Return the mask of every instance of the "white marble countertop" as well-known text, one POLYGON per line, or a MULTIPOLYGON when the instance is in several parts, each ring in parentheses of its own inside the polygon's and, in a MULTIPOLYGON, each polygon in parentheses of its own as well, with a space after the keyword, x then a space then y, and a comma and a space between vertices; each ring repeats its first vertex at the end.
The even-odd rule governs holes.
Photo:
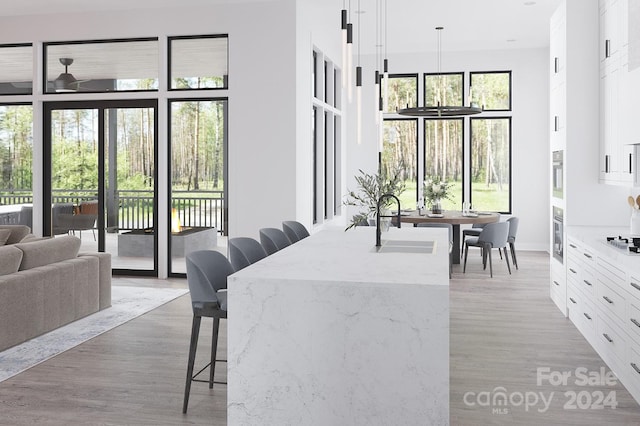
POLYGON ((435 240, 435 249, 432 254, 416 253, 377 252, 375 245, 375 227, 358 227, 346 231, 339 227, 333 227, 321 231, 306 239, 300 241, 268 257, 268 261, 258 262, 234 274, 234 276, 244 277, 277 278, 281 280, 316 280, 325 282, 334 281, 373 284, 371 283, 431 285, 448 285, 448 239, 447 230, 438 228, 392 228, 382 233, 382 242, 389 241, 428 241, 435 240))
MULTIPOLYGON (((572 238, 589 246, 598 251, 598 254, 606 258, 614 264, 629 271, 636 276, 640 276, 640 253, 634 253, 624 249, 617 248, 606 242, 606 237, 616 237, 621 236, 624 238, 631 237, 630 231, 630 227, 609 227, 587 226, 568 226, 566 230, 568 237, 572 238)), ((640 235, 633 235, 639 237, 640 235)))

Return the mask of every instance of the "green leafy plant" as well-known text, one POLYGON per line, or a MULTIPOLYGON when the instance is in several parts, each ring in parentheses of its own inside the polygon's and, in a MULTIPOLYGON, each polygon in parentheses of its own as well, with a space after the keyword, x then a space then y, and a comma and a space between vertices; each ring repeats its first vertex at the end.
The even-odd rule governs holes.
POLYGON ((431 203, 435 202, 437 200, 447 199, 448 200, 453 201, 451 197, 451 192, 453 184, 438 176, 431 177, 430 176, 425 178, 423 189, 423 196, 425 200, 431 203))
MULTIPOLYGON (((374 218, 377 211, 377 204, 380 197, 385 194, 392 194, 398 196, 405 189, 405 182, 401 175, 401 169, 397 168, 387 173, 381 173, 369 174, 359 169, 359 175, 355 176, 357 187, 356 191, 349 190, 344 202, 344 205, 361 207, 363 210, 353 216, 349 225, 346 230, 363 223, 367 222, 369 218, 374 218)), ((389 208, 394 200, 386 198, 380 208, 389 208)))

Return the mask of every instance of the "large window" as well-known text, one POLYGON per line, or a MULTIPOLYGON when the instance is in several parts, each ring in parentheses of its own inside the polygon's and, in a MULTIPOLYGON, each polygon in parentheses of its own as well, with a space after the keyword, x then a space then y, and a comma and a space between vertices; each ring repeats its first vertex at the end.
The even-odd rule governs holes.
POLYGON ((0 95, 5 95, 32 94, 33 56, 33 49, 31 44, 19 44, 17 45, 4 45, 0 46, 0 95))
POLYGON ((170 89, 224 89, 228 87, 228 39, 226 35, 209 35, 211 36, 183 37, 169 37, 169 71, 170 89))
POLYGON ((463 104, 463 94, 464 80, 463 73, 443 73, 439 74, 424 74, 424 106, 434 106, 439 105, 446 106, 463 104))
POLYGON ((462 205, 463 187, 463 128, 464 120, 460 117, 450 119, 426 119, 424 123, 425 134, 424 139, 424 177, 438 176, 445 179, 453 184, 452 190, 453 194, 452 199, 442 199, 442 207, 447 210, 460 209, 462 205))
POLYGON ((461 210, 463 202, 471 203, 473 209, 511 213, 511 102, 512 96, 511 71, 486 71, 478 72, 425 73, 418 87, 417 74, 396 74, 391 76, 386 100, 388 104, 384 116, 384 145, 380 167, 384 169, 394 165, 403 167, 406 189, 400 196, 402 205, 411 206, 423 203, 423 182, 430 178, 440 177, 452 184, 452 198, 441 200, 443 208, 449 210, 461 210), (396 113, 396 109, 415 106, 445 106, 468 105, 470 100, 484 106, 484 111, 479 115, 471 117, 429 117, 419 121, 408 119, 396 113), (415 105, 413 95, 420 93, 420 105, 415 105), (471 82, 468 88, 465 81, 471 82))
POLYGON ((22 204, 32 204, 33 177, 32 173, 33 167, 33 140, 32 133, 33 109, 31 105, 0 105, 0 206, 0 224, 15 224, 19 223, 32 226, 30 213, 23 208, 22 204))
POLYGON ((54 42, 44 44, 45 68, 45 93, 137 91, 158 90, 159 62, 159 52, 158 39, 153 39, 102 40, 94 41, 54 42))
POLYGON ((472 101, 476 102, 486 111, 511 111, 511 72, 507 71, 497 71, 495 72, 475 72, 471 73, 471 93, 472 101))
POLYGON ((412 107, 416 107, 418 98, 418 78, 417 74, 391 74, 388 79, 386 93, 387 91, 387 102, 383 102, 386 108, 383 112, 395 112, 400 109, 412 107))
POLYGON ((470 178, 471 184, 471 193, 470 200, 474 209, 479 210, 506 212, 511 212, 511 193, 510 189, 511 175, 511 117, 502 118, 471 118, 471 174, 470 178))
POLYGON ((341 185, 340 167, 341 139, 341 129, 340 92, 337 87, 341 84, 342 74, 331 59, 318 50, 313 50, 311 59, 312 67, 311 73, 312 115, 311 125, 312 137, 311 153, 312 157, 312 184, 313 192, 312 207, 313 211, 311 219, 313 224, 320 223, 331 219, 336 215, 340 214, 341 202, 338 189, 341 185))
POLYGON ((416 205, 418 167, 417 156, 418 139, 417 120, 415 119, 384 120, 384 130, 383 149, 381 157, 381 166, 385 172, 389 172, 398 169, 402 171, 401 179, 403 178, 405 190, 400 194, 395 194, 400 200, 402 206, 412 207, 416 205))

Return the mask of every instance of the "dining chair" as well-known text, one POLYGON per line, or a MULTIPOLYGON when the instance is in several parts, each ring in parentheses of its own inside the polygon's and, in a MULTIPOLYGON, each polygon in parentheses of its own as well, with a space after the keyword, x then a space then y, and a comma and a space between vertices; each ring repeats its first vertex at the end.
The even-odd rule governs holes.
POLYGON ((229 259, 235 271, 238 271, 266 257, 267 254, 263 246, 255 239, 248 237, 236 237, 228 240, 229 254, 229 259))
POLYGON ((295 221, 282 221, 282 227, 284 232, 289 239, 292 244, 306 237, 311 236, 307 229, 302 223, 295 221))
POLYGON ((260 240, 261 243, 268 255, 270 255, 292 244, 289 239, 283 231, 277 228, 263 228, 259 230, 260 240))
POLYGON ((227 362, 223 360, 218 360, 216 356, 220 319, 227 319, 227 277, 234 272, 231 264, 222 253, 211 250, 200 250, 191 252, 186 255, 187 281, 192 303, 193 317, 184 397, 183 408, 183 413, 187 412, 191 383, 195 381, 208 383, 211 390, 214 383, 226 384, 227 383, 214 381, 214 377, 216 362, 227 362), (213 331, 210 362, 196 373, 193 373, 201 321, 202 317, 208 317, 213 319, 213 331), (207 369, 209 367, 209 380, 203 380, 197 379, 198 375, 207 369))
MULTIPOLYGON (((478 224, 472 224, 471 228, 464 229, 462 232, 462 237, 461 246, 464 253, 465 248, 464 244, 466 237, 475 237, 479 236, 482 230, 482 228, 487 224, 485 223, 482 223, 478 224)), ((500 219, 500 214, 498 214, 498 222, 500 219)))
POLYGON ((506 220, 510 223, 508 236, 507 241, 509 245, 510 250, 513 263, 516 269, 518 269, 518 265, 515 248, 515 243, 518 227, 519 221, 519 217, 512 217, 506 220))
POLYGON ((490 276, 493 277, 492 264, 492 257, 491 255, 492 249, 496 248, 500 251, 504 248, 504 256, 510 275, 511 271, 507 251, 507 240, 509 232, 509 222, 505 221, 486 224, 483 228, 478 237, 468 237, 465 242, 463 274, 466 270, 466 267, 469 247, 477 247, 481 248, 482 252, 483 269, 486 269, 487 260, 488 260, 490 269, 490 276))
POLYGON ((453 277, 452 276, 452 269, 453 259, 452 255, 453 249, 453 228, 452 224, 446 223, 425 222, 416 224, 416 227, 442 228, 448 228, 448 237, 449 245, 448 249, 449 257, 449 278, 453 277))

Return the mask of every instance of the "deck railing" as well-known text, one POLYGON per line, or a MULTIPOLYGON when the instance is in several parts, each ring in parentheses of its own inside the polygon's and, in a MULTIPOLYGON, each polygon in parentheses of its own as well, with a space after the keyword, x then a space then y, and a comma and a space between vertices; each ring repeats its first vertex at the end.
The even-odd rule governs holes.
MULTIPOLYGON (((198 191, 173 191, 171 205, 176 212, 182 226, 187 227, 215 227, 220 233, 225 234, 223 215, 225 202, 223 191, 198 191)), ((127 230, 152 228, 154 224, 153 207, 154 199, 152 191, 137 190, 117 191, 111 199, 107 199, 105 208, 107 212, 106 220, 108 229, 119 230, 127 230)), ((78 205, 83 201, 95 200, 97 196, 96 191, 84 190, 54 190, 52 196, 52 203, 70 203, 78 205)), ((15 190, 10 193, 0 191, 0 205, 29 204, 34 201, 30 191, 15 190)))

